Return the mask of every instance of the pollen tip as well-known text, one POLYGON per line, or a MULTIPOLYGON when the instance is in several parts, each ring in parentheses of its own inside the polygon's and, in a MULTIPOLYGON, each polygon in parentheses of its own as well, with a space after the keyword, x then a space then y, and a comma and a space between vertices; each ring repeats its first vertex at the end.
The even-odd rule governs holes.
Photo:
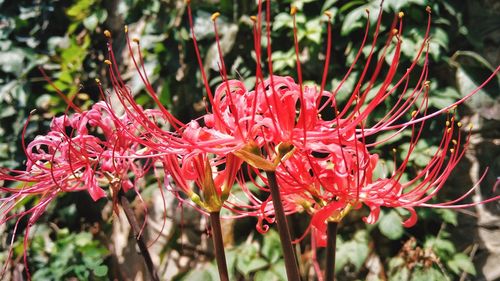
POLYGON ((430 83, 432 83, 428 80, 427 79, 424 83, 424 86, 428 88, 429 86, 430 88, 430 83))
POLYGON ((411 116, 414 117, 416 116, 418 112, 416 111, 418 110, 414 110, 413 112, 412 110, 411 116))
POLYGON ((329 11, 325 11, 324 14, 325 15, 330 19, 332 19, 332 15, 333 16, 331 12, 329 11))
POLYGON ((108 65, 112 65, 112 62, 111 61, 106 59, 105 61, 104 59, 104 63, 108 65))
POLYGON ((450 121, 446 121, 446 127, 449 127, 450 125, 450 121))
POLYGON ((398 14, 398 16, 400 19, 404 17, 404 12, 402 11, 401 10, 398 14))
POLYGON ((291 6, 290 15, 294 16, 292 15, 295 15, 297 12, 297 7, 294 5, 291 6))
POLYGON ((34 109, 30 111, 30 115, 32 115, 36 113, 37 111, 37 109, 34 109))
POLYGON ((368 8, 366 8, 365 11, 368 15, 370 12, 368 8))
POLYGON ((431 13, 432 10, 430 6, 426 6, 426 11, 429 13, 431 13))
POLYGON ((454 147, 453 149, 452 147, 450 150, 451 153, 454 153, 455 151, 454 147))
POLYGON ((124 32, 127 33, 128 33, 128 25, 125 25, 124 28, 124 32))
POLYGON ((191 0, 185 0, 185 3, 189 5, 191 2, 191 0))
POLYGON ((139 38, 133 38, 132 41, 138 44, 140 43, 140 42, 139 38))
POLYGON ((457 125, 460 129, 462 127, 462 123, 460 122, 458 122, 457 125))
POLYGON ((399 30, 398 32, 398 29, 394 28, 393 30, 392 28, 392 34, 394 35, 398 34, 399 30))
POLYGON ((257 17, 255 15, 251 15, 253 16, 250 16, 250 18, 254 23, 257 22, 257 17))
POLYGON ((458 141, 457 143, 457 140, 453 139, 452 142, 454 145, 457 145, 458 141))
POLYGON ((214 21, 220 16, 220 12, 216 12, 211 15, 211 20, 214 21))
POLYGON ((392 148, 392 152, 395 153, 396 153, 397 149, 396 151, 396 148, 392 148))
POLYGON ((453 128, 448 128, 447 131, 447 133, 450 133, 452 129, 453 128))
POLYGON ((469 130, 472 130, 474 126, 471 122, 469 125, 469 130))
POLYGON ((104 32, 103 32, 106 38, 111 38, 111 32, 108 30, 104 30, 104 32))
POLYGON ((100 85, 101 83, 100 79, 96 78, 95 81, 96 83, 100 85))

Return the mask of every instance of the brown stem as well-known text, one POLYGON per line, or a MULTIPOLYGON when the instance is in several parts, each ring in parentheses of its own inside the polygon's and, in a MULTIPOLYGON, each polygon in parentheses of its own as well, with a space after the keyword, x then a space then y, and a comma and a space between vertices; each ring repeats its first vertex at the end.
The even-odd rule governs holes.
POLYGON ((119 197, 119 201, 123 209, 127 219, 133 231, 136 242, 139 247, 140 251, 145 263, 150 275, 152 281, 160 281, 157 272, 154 267, 149 251, 145 242, 143 236, 139 236, 141 229, 136 219, 128 200, 122 192, 118 192, 117 196, 119 197))
POLYGON ((269 182, 269 186, 270 190, 275 213, 276 223, 277 225, 284 257, 287 276, 289 281, 300 281, 300 273, 297 261, 291 240, 291 236, 289 230, 288 225, 284 211, 279 189, 276 178, 276 175, 274 171, 265 171, 269 182))
POLYGON ((214 246, 216 260, 220 278, 221 281, 229 281, 228 272, 225 255, 220 219, 220 212, 219 211, 215 212, 210 212, 209 216, 211 225, 213 242, 214 246))
POLYGON ((327 253, 325 269, 326 273, 326 277, 325 281, 333 281, 334 279, 335 262, 336 248, 336 240, 338 223, 336 222, 329 221, 327 224, 327 245, 326 249, 327 253))

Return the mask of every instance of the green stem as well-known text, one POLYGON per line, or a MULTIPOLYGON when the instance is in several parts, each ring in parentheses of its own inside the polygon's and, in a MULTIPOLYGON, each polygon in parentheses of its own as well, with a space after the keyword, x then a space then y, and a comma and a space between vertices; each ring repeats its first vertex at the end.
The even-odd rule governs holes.
POLYGON ((269 186, 271 193, 272 200, 274 208, 276 221, 277 225, 284 257, 287 276, 289 281, 300 281, 300 273, 296 257, 291 240, 291 237, 283 206, 275 172, 273 171, 265 171, 269 182, 269 186))
POLYGON ((334 279, 335 262, 336 248, 336 240, 338 223, 336 222, 328 221, 327 226, 327 245, 326 249, 327 253, 325 270, 326 272, 326 277, 325 281, 333 281, 334 279))
POLYGON ((225 255, 220 219, 220 212, 219 211, 215 212, 210 212, 209 216, 211 225, 213 242, 214 246, 216 260, 220 278, 221 281, 229 281, 227 265, 225 255))
POLYGON ((134 237, 136 238, 136 242, 139 248, 149 273, 152 281, 158 281, 160 280, 157 273, 156 269, 155 269, 147 246, 144 240, 142 234, 140 237, 139 235, 141 228, 137 222, 133 211, 128 200, 122 192, 118 192, 117 196, 119 197, 119 201, 125 213, 127 219, 133 231, 134 237))

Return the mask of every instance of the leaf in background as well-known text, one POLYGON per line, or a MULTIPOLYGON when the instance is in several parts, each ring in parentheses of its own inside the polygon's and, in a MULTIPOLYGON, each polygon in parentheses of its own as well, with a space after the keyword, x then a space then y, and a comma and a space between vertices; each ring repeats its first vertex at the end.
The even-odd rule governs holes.
POLYGON ((274 230, 270 230, 269 232, 264 235, 262 251, 263 256, 267 258, 270 263, 275 263, 282 256, 281 249, 281 245, 278 233, 274 230))
POLYGON ((452 259, 447 261, 447 265, 454 273, 459 274, 464 271, 475 276, 476 275, 476 271, 473 263, 472 262, 470 257, 462 253, 458 253, 454 255, 452 259))
MULTIPOLYGON (((451 63, 457 67, 456 75, 457 85, 460 93, 464 96, 476 90, 481 84, 491 73, 494 68, 482 57, 478 54, 471 51, 457 51, 452 58, 451 63)), ((500 120, 500 94, 500 75, 497 74, 490 83, 480 90, 465 103, 475 109, 482 117, 489 119, 500 120)))
POLYGON ((392 240, 396 240, 401 238, 404 233, 404 229, 402 223, 402 219, 400 215, 394 210, 390 210, 389 212, 383 212, 378 224, 378 228, 383 235, 392 240))
POLYGON ((338 272, 342 270, 342 268, 348 264, 354 265, 356 271, 360 270, 363 264, 368 256, 369 252, 368 241, 368 234, 366 230, 358 230, 355 235, 353 239, 346 242, 344 242, 340 239, 338 239, 337 244, 337 250, 336 259, 335 272, 338 272))

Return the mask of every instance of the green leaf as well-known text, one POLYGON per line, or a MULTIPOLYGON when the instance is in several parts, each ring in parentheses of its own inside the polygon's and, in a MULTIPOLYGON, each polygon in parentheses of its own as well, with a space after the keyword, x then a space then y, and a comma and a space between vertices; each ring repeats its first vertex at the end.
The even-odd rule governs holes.
POLYGON ((411 277, 412 275, 411 281, 438 281, 447 280, 450 278, 448 278, 440 271, 432 267, 428 268, 426 268, 416 267, 413 271, 411 277))
POLYGON ((99 22, 98 18, 96 14, 93 14, 87 17, 83 20, 83 25, 89 30, 94 31, 96 28, 99 22))
MULTIPOLYGON (((461 51, 455 53, 452 58, 451 63, 457 66, 456 79, 458 84, 458 88, 463 97, 477 90, 480 86, 490 75, 494 68, 482 57, 476 53, 469 51, 461 51)), ((496 75, 486 86, 478 90, 476 94, 466 101, 466 104, 474 108, 482 116, 489 119, 500 120, 500 103, 498 102, 500 93, 500 76, 496 75)))
POLYGON ((368 256, 369 252, 367 233, 365 230, 357 231, 353 239, 347 242, 343 242, 339 237, 337 243, 338 245, 337 250, 335 272, 339 272, 345 265, 350 264, 354 265, 356 271, 360 270, 365 261, 368 256))
POLYGON ((445 222, 455 226, 459 225, 458 224, 457 214, 455 211, 448 209, 437 209, 434 211, 440 215, 440 216, 445 222))
POLYGON ((264 238, 262 250, 261 250, 264 257, 265 257, 272 263, 276 262, 282 255, 281 252, 281 245, 279 236, 277 232, 273 230, 271 230, 266 234, 265 233, 264 238))
POLYGON ((474 265, 468 256, 462 253, 456 253, 451 260, 447 261, 448 266, 455 274, 459 274, 463 271, 473 275, 476 275, 476 271, 474 265))
POLYGON ((442 258, 446 258, 455 253, 456 249, 453 243, 449 240, 438 237, 432 237, 432 236, 427 238, 424 244, 424 248, 429 248, 434 250, 438 256, 442 258))
POLYGON ((258 281, 277 281, 281 280, 279 278, 274 272, 270 271, 260 271, 256 273, 253 280, 258 281))
MULTIPOLYGON (((366 10, 367 9, 373 12, 374 11, 378 10, 378 6, 379 4, 375 1, 358 7, 349 12, 345 17, 342 23, 341 31, 341 35, 344 36, 348 35, 353 30, 364 26, 365 24, 364 20, 359 19, 365 19, 367 15, 366 10)), ((360 4, 365 2, 363 1, 349 1, 349 3, 343 6, 340 11, 346 10, 346 5, 355 5, 360 4)), ((372 16, 370 18, 373 24, 376 19, 376 17, 372 16)))
POLYGON ((103 265, 95 267, 94 266, 93 271, 94 275, 98 277, 103 277, 107 275, 108 271, 108 267, 106 265, 103 265))
POLYGON ((3 72, 15 74, 16 76, 20 76, 23 71, 24 67, 24 62, 26 55, 20 48, 16 48, 18 49, 13 49, 9 51, 1 52, 0 53, 0 68, 3 72))
POLYGON ((404 229, 402 223, 402 219, 399 215, 395 210, 391 210, 388 212, 383 212, 379 222, 378 227, 381 233, 388 238, 392 240, 396 240, 401 238, 404 233, 404 229))

